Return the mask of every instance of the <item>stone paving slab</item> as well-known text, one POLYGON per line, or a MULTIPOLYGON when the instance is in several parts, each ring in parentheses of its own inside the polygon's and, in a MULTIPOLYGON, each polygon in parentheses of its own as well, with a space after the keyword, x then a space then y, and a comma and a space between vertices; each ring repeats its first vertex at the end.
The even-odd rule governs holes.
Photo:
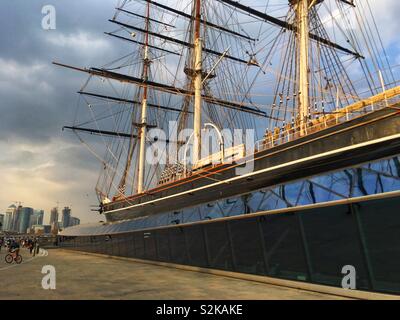
POLYGON ((21 250, 24 260, 21 265, 7 265, 4 261, 4 247, 0 255, 0 276, 1 280, 0 293, 0 299, 136 299, 166 299, 170 300, 183 299, 194 299, 198 300, 211 299, 261 299, 265 300, 276 299, 328 300, 333 299, 342 299, 340 297, 243 280, 196 272, 187 271, 135 262, 81 254, 57 249, 48 250, 48 256, 39 256, 32 258, 26 250, 21 250), (44 276, 41 272, 44 265, 53 265, 56 270, 56 290, 44 290, 41 285, 44 276))

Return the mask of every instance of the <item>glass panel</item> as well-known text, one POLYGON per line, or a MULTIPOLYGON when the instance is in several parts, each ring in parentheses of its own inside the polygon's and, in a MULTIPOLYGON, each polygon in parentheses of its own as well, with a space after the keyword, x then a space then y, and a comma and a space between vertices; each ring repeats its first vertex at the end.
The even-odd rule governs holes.
POLYGON ((365 241, 367 245, 367 252, 372 268, 375 281, 374 286, 375 290, 400 293, 400 237, 399 233, 400 227, 400 198, 392 198, 365 202, 360 204, 358 210, 365 237, 365 241))
POLYGON ((319 283, 338 286, 341 287, 341 282, 344 276, 341 272, 342 268, 346 265, 354 266, 356 270, 356 289, 369 289, 369 282, 362 251, 356 217, 349 205, 342 205, 340 206, 321 208, 305 211, 301 216, 312 267, 312 281, 319 283))
POLYGON ((94 236, 93 239, 93 251, 94 253, 98 253, 100 252, 101 244, 101 237, 99 236, 94 236))
POLYGON ((138 258, 144 258, 145 253, 144 252, 144 239, 143 232, 136 232, 135 235, 134 243, 135 245, 135 257, 138 258))
POLYGON ((119 240, 118 244, 119 248, 119 255, 125 257, 127 256, 128 252, 128 241, 129 237, 128 234, 123 234, 119 235, 119 240))
POLYGON ((127 234, 127 239, 126 246, 127 250, 126 255, 128 257, 136 257, 135 252, 135 234, 133 233, 129 233, 131 234, 127 234))
POLYGON ((208 265, 207 261, 208 261, 205 243, 204 239, 203 230, 201 225, 190 226, 185 228, 185 234, 188 248, 188 252, 189 260, 190 265, 193 265, 201 267, 207 267, 208 265))
POLYGON ((144 239, 145 253, 145 257, 148 259, 152 260, 156 260, 156 256, 157 256, 156 252, 155 237, 155 232, 151 231, 148 231, 144 232, 144 239))
POLYGON ((169 238, 168 233, 169 235, 169 230, 167 229, 158 229, 156 233, 156 240, 157 248, 158 260, 167 262, 170 261, 169 246, 169 238))
POLYGON ((207 246, 209 250, 210 260, 210 267, 215 268, 229 270, 233 270, 233 264, 230 245, 227 232, 226 225, 224 222, 215 222, 213 223, 209 223, 204 225, 205 231, 206 232, 207 246))
POLYGON ((120 249, 121 239, 121 235, 113 235, 112 240, 112 255, 119 256, 120 256, 120 249))
POLYGON ((260 230, 259 230, 256 219, 252 218, 253 219, 245 219, 228 221, 231 233, 233 249, 235 258, 235 267, 236 271, 255 274, 264 274, 266 273, 261 242, 260 230))
POLYGON ((103 242, 104 246, 102 250, 101 251, 102 254, 108 254, 108 255, 112 253, 112 238, 109 236, 103 236, 103 242))
POLYGON ((277 215, 265 216, 265 219, 260 219, 260 223, 262 230, 265 243, 265 252, 268 265, 268 274, 271 276, 305 281, 308 277, 308 270, 300 231, 297 217, 293 214, 281 214, 277 215))
POLYGON ((169 230, 169 234, 171 258, 171 262, 173 263, 182 264, 186 264, 188 263, 184 233, 183 228, 178 227, 174 227, 169 230))

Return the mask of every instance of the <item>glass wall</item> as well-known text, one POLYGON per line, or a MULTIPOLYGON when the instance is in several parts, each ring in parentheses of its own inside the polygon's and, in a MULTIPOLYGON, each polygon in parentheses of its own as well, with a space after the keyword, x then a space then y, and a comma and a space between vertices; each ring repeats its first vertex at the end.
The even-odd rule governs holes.
POLYGON ((363 165, 357 168, 351 168, 321 175, 283 185, 258 190, 251 193, 200 205, 184 208, 178 211, 164 212, 158 214, 117 222, 75 227, 65 229, 62 234, 74 236, 77 232, 81 235, 108 234, 143 229, 147 229, 171 225, 210 220, 219 218, 230 217, 252 213, 295 207, 303 205, 311 205, 316 203, 327 202, 400 190, 400 157, 391 158, 363 165))
POLYGON ((340 287, 343 278, 342 267, 350 265, 356 269, 356 288, 362 290, 396 293, 400 295, 400 197, 387 198, 325 207, 312 208, 274 214, 239 216, 221 220, 213 220, 186 225, 178 225, 116 234, 73 237, 64 236, 59 238, 60 246, 71 249, 174 263, 268 276, 340 287))

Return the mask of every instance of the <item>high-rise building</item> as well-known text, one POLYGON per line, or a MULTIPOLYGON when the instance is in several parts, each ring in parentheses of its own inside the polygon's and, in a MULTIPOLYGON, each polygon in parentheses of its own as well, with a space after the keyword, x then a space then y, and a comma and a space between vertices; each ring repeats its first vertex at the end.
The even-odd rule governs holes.
POLYGON ((70 222, 69 226, 71 227, 72 226, 80 225, 80 219, 75 217, 70 216, 72 217, 70 217, 70 222))
POLYGON ((50 222, 51 227, 54 231, 58 230, 58 219, 59 215, 58 211, 58 207, 53 207, 55 208, 51 209, 50 222))
POLYGON ((31 217, 30 220, 29 227, 32 227, 34 225, 43 225, 44 211, 45 210, 34 210, 34 212, 31 217))
POLYGON ((62 228, 66 228, 70 226, 71 210, 69 207, 65 207, 62 211, 62 228))
POLYGON ((0 231, 5 230, 3 229, 4 225, 4 220, 5 216, 4 214, 0 214, 0 231))
POLYGON ((18 206, 14 216, 13 222, 13 226, 12 230, 17 232, 21 231, 20 230, 21 214, 22 206, 18 206))
POLYGON ((58 222, 58 209, 59 208, 55 207, 51 209, 50 221, 50 225, 52 225, 56 222, 58 222))
POLYGON ((13 218, 13 212, 9 211, 10 207, 6 212, 3 225, 3 230, 6 231, 10 231, 12 230, 13 218))
POLYGON ((35 216, 35 212, 30 216, 29 227, 30 229, 32 226, 38 224, 36 223, 37 217, 35 216))
POLYGON ((15 205, 12 205, 7 208, 4 221, 4 225, 3 230, 9 231, 13 231, 15 215, 17 209, 15 205))
POLYGON ((37 218, 36 223, 37 221, 37 225, 43 225, 44 215, 44 210, 35 210, 35 214, 37 218))
POLYGON ((16 231, 17 231, 20 233, 26 233, 30 226, 31 216, 32 216, 34 212, 33 208, 26 207, 22 207, 17 209, 18 214, 19 212, 18 227, 16 231))

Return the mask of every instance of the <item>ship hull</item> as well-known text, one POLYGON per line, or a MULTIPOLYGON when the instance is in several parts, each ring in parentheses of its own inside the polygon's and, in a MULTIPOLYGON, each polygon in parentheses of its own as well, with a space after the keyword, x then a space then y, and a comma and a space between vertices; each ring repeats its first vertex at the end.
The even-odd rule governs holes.
POLYGON ((256 153, 253 158, 246 158, 234 164, 218 166, 206 172, 202 172, 201 177, 193 176, 177 182, 151 190, 147 193, 138 197, 110 204, 105 207, 105 214, 108 221, 115 221, 167 212, 179 211, 180 209, 252 192, 252 191, 306 178, 318 174, 336 170, 387 157, 400 153, 400 119, 398 111, 393 108, 385 108, 306 136, 270 149, 256 153), (245 165, 252 170, 238 176, 238 170, 243 171, 245 165))

